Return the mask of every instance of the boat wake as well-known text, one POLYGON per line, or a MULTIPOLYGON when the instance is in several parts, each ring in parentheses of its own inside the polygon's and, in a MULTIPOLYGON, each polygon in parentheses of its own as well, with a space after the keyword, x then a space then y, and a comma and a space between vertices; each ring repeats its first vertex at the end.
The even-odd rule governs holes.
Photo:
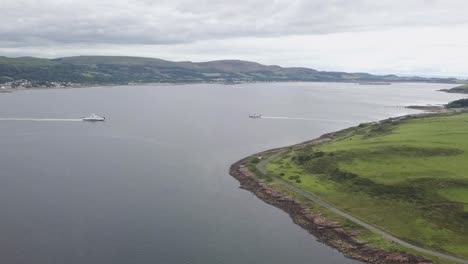
POLYGON ((28 121, 47 122, 74 122, 83 121, 83 119, 67 119, 49 118, 0 118, 0 121, 28 121))
POLYGON ((293 120, 298 120, 313 121, 332 122, 343 122, 354 123, 354 121, 348 120, 330 119, 311 118, 295 117, 291 117, 273 116, 261 116, 262 119, 274 119, 293 120))

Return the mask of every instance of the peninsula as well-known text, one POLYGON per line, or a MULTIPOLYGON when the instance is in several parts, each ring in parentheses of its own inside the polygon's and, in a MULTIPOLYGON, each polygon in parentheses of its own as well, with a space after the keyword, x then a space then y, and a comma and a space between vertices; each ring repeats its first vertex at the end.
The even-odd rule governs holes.
MULTIPOLYGON (((449 109, 436 113, 428 113, 388 119, 379 122, 363 124, 323 136, 317 139, 292 146, 262 152, 246 158, 232 165, 229 173, 241 182, 241 187, 252 192, 262 200, 287 212, 295 223, 303 227, 320 240, 337 249, 347 256, 370 263, 468 263, 468 179, 466 175, 468 152, 468 114, 464 108, 449 109)), ((461 107, 467 100, 463 100, 447 105, 451 107, 461 107)))
POLYGON ((461 93, 468 94, 468 84, 464 84, 466 85, 463 85, 448 89, 444 89, 440 91, 442 91, 450 93, 461 93))

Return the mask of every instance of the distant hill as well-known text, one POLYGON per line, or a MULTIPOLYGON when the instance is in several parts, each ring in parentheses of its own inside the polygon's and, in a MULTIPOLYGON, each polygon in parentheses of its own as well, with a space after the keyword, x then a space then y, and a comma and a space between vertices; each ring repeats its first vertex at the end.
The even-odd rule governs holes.
POLYGON ((53 59, 47 59, 28 57, 12 58, 0 57, 0 83, 22 79, 33 81, 71 82, 87 84, 115 84, 163 82, 233 82, 256 81, 318 81, 341 82, 403 82, 407 81, 416 82, 435 82, 454 83, 458 80, 451 78, 400 77, 393 75, 380 76, 363 73, 329 72, 297 67, 287 68, 274 65, 264 65, 254 62, 235 60, 224 60, 205 62, 176 62, 152 58, 113 56, 78 56, 53 59))
POLYGON ((284 69, 279 66, 274 65, 272 66, 268 66, 253 62, 237 60, 217 60, 219 61, 202 62, 196 64, 203 67, 208 68, 214 69, 226 72, 235 72, 239 73, 246 72, 258 72, 265 71, 274 72, 278 72, 284 69))

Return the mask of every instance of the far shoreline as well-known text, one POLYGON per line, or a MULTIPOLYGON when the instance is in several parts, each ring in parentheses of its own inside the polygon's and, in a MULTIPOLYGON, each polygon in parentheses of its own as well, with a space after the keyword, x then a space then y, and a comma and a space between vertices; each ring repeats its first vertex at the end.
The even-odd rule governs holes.
MULTIPOLYGON (((209 82, 165 82, 143 83, 111 84, 113 83, 93 84, 78 84, 69 86, 55 87, 35 87, 27 88, 23 87, 19 88, 8 88, 0 89, 0 94, 4 93, 6 94, 16 92, 26 91, 43 90, 65 90, 70 89, 93 88, 121 87, 130 86, 166 86, 177 85, 175 86, 184 85, 206 84, 219 85, 232 86, 236 85, 251 84, 286 83, 325 83, 348 84, 354 84, 357 86, 373 86, 372 84, 366 85, 360 85, 359 82, 344 82, 338 81, 334 82, 328 81, 253 81, 251 82, 231 83, 209 82)), ((457 85, 453 83, 431 82, 403 82, 393 82, 389 84, 390 86, 393 84, 426 84, 457 85)), ((440 89, 435 91, 450 93, 447 91, 450 89, 440 89)), ((415 107, 425 107, 423 106, 405 106, 409 108, 421 110, 415 107)), ((382 86, 378 84, 374 84, 377 86, 382 86)))

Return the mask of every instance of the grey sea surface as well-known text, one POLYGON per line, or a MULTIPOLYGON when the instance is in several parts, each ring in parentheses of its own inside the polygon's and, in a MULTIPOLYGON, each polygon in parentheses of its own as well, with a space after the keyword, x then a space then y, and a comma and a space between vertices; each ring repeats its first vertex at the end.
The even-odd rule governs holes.
POLYGON ((157 85, 26 91, 0 95, 0 262, 11 264, 33 263, 38 264, 63 263, 72 264, 195 263, 266 263, 270 264, 299 263, 357 263, 318 241, 314 237, 293 223, 287 214, 263 202, 250 193, 239 188, 239 183, 228 174, 229 165, 252 153, 316 138, 322 134, 366 122, 417 112, 402 106, 420 104, 441 104, 464 96, 435 91, 454 85, 404 83, 385 86, 360 85, 340 83, 257 83, 234 85, 197 84, 189 85, 157 85), (93 112, 107 117, 106 122, 82 122, 80 118, 93 112), (250 119, 248 114, 260 113, 266 118, 250 119))

